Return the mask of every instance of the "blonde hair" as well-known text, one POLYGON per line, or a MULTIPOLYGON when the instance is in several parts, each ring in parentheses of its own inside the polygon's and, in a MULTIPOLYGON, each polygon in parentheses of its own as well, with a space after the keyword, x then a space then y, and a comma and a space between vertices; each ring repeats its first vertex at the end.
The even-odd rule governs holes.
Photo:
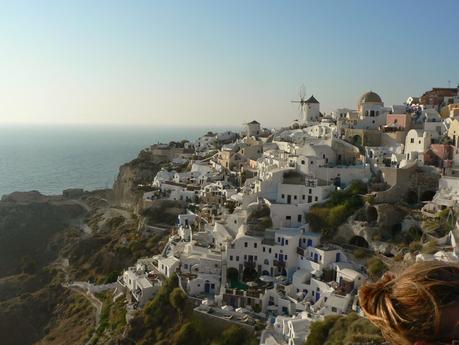
POLYGON ((455 300, 459 302, 459 265, 436 261, 416 263, 397 276, 389 272, 384 275, 378 282, 364 285, 359 292, 360 305, 366 317, 380 329, 386 339, 395 345, 406 345, 413 344, 416 340, 436 341, 440 335, 441 308, 455 300))

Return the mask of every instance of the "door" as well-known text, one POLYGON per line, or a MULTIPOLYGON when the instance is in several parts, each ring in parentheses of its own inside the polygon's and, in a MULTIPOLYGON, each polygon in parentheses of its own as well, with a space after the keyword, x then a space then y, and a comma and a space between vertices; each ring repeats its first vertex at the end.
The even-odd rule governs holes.
POLYGON ((307 241, 307 247, 312 246, 312 241, 313 240, 309 239, 307 241))
POLYGON ((313 261, 317 263, 318 261, 318 254, 315 253, 314 256, 314 260, 313 261))
POLYGON ((283 262, 283 254, 279 254, 278 258, 279 256, 279 261, 282 262, 283 262))
POLYGON ((341 253, 336 253, 336 262, 340 262, 340 257, 341 253))
POLYGON ((210 293, 210 284, 207 280, 205 283, 204 290, 205 288, 205 293, 210 293))
POLYGON ((316 303, 320 298, 320 292, 316 292, 316 303))
POLYGON ((291 204, 291 195, 288 195, 287 198, 287 203, 290 204, 291 204))

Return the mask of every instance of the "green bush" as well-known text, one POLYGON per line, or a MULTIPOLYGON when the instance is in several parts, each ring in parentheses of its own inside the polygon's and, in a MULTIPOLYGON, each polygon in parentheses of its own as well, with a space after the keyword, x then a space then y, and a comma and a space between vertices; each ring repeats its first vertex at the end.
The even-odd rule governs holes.
POLYGON ((324 320, 314 322, 311 326, 311 331, 304 345, 344 345, 367 344, 383 344, 385 340, 382 336, 378 328, 372 325, 367 319, 359 317, 356 313, 351 313, 345 316, 327 316, 324 320))
POLYGON ((374 256, 368 260, 367 265, 367 270, 370 277, 374 280, 376 280, 380 278, 388 269, 387 265, 382 262, 378 257, 374 256))
POLYGON ((438 249, 437 244, 435 240, 432 240, 428 242, 422 247, 422 253, 427 254, 434 254, 438 249))
POLYGON ((422 248, 423 247, 421 243, 418 241, 414 241, 409 244, 409 249, 411 253, 415 253, 419 252, 422 248))
POLYGON ((362 248, 358 248, 354 250, 353 251, 353 255, 358 259, 362 259, 368 256, 367 252, 362 248))
POLYGON ((119 272, 115 271, 112 271, 111 273, 107 275, 104 281, 104 284, 109 284, 117 281, 118 275, 119 277, 119 272))
POLYGON ((366 185, 360 181, 355 181, 345 190, 334 191, 326 203, 312 207, 306 215, 306 218, 312 231, 317 232, 321 232, 323 237, 326 239, 332 238, 335 234, 337 227, 343 223, 356 211, 364 205, 361 194, 366 193, 366 185))

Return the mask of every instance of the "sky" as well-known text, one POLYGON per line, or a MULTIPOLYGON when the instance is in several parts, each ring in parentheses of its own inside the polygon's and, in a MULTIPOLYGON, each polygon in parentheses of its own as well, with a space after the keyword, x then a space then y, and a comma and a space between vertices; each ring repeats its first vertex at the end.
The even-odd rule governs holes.
POLYGON ((360 0, 323 0, 319 1, 269 0, 117 1, 85 0, 27 1, 0 1, 0 123, 126 125, 237 126, 255 118, 265 126, 286 125, 298 117, 298 108, 289 101, 297 98, 299 89, 304 83, 308 97, 312 94, 320 101, 322 112, 329 112, 339 107, 355 108, 359 97, 369 89, 379 93, 386 105, 400 104, 410 96, 416 96, 433 87, 456 85, 459 81, 459 30, 457 24, 458 0, 393 0, 376 1, 360 0))

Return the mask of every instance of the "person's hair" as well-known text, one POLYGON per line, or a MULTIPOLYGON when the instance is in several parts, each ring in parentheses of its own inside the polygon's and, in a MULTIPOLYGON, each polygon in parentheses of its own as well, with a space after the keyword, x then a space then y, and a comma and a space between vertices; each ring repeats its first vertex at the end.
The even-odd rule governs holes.
POLYGON ((432 341, 438 340, 440 335, 441 308, 451 302, 459 300, 459 265, 436 261, 415 263, 399 275, 388 272, 376 283, 367 283, 359 291, 360 305, 366 317, 380 329, 386 339, 395 345, 407 345, 419 340, 432 341))

